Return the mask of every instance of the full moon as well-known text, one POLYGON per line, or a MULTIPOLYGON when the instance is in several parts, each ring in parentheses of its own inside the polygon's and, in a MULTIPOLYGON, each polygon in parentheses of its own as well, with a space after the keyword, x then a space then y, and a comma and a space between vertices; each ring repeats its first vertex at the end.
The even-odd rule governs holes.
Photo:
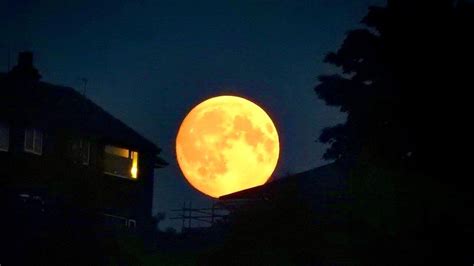
POLYGON ((271 176, 277 164, 280 149, 278 134, 273 122, 266 112, 256 104, 243 98, 234 96, 218 96, 204 101, 194 107, 184 119, 177 134, 176 145, 177 160, 181 170, 189 183, 195 188, 203 193, 215 198, 245 189, 264 184, 271 176))

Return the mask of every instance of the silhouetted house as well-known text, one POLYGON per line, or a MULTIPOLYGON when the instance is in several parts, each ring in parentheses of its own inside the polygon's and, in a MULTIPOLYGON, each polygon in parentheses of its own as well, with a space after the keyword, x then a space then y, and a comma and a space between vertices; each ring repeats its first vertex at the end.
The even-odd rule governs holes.
POLYGON ((239 209, 242 205, 275 201, 283 199, 285 201, 290 197, 296 198, 298 202, 304 202, 314 213, 321 214, 330 212, 334 210, 332 207, 336 204, 342 203, 349 200, 347 192, 348 186, 347 180, 348 174, 348 170, 343 165, 336 163, 332 163, 323 166, 275 180, 266 184, 223 196, 219 198, 221 205, 226 207, 230 210, 235 209, 239 209))
POLYGON ((19 200, 44 205, 50 203, 59 204, 98 215, 107 223, 140 230, 151 220, 154 169, 167 165, 159 156, 160 148, 114 117, 80 93, 71 88, 41 82, 39 72, 34 68, 32 52, 20 53, 18 64, 8 73, 0 74, 0 189, 2 200, 12 202, 19 200))

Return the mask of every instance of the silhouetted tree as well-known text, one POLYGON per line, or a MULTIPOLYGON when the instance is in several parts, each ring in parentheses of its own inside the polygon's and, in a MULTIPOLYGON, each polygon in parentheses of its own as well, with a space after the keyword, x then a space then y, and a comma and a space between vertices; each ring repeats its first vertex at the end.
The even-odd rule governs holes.
POLYGON ((468 107, 468 89, 473 84, 471 76, 474 47, 471 28, 474 23, 474 6, 466 1, 442 0, 438 1, 420 0, 415 1, 403 0, 389 0, 386 7, 372 7, 361 22, 367 27, 350 31, 339 50, 328 54, 324 61, 342 68, 341 74, 319 76, 320 83, 315 87, 316 94, 329 105, 338 107, 348 114, 346 123, 325 129, 318 140, 331 145, 323 157, 327 159, 350 160, 368 159, 392 165, 402 165, 423 173, 440 172, 433 165, 441 165, 458 161, 455 149, 461 147, 452 140, 464 141, 470 137, 465 131, 468 107))
POLYGON ((471 34, 474 23, 474 5, 465 1, 389 0, 386 7, 371 7, 362 21, 366 28, 350 31, 339 50, 328 54, 324 61, 342 68, 342 74, 321 75, 315 91, 328 105, 337 106, 348 115, 346 123, 324 129, 318 140, 331 145, 323 157, 349 162, 353 167, 350 188, 354 201, 349 207, 353 219, 350 223, 351 230, 368 232, 363 236, 364 240, 351 236, 356 247, 363 247, 357 254, 388 254, 387 249, 404 265, 411 256, 411 264, 423 264, 430 260, 440 262, 440 258, 467 262, 473 258, 466 246, 472 241, 472 192, 467 189, 471 179, 463 171, 465 164, 460 151, 471 137, 465 128, 469 105, 468 88, 472 87, 473 82, 470 74, 474 57, 474 42, 471 34))

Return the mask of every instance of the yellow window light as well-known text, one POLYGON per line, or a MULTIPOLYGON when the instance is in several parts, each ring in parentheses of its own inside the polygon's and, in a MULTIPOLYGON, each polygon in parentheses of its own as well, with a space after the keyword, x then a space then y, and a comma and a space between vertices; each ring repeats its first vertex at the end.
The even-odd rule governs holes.
POLYGON ((138 175, 138 153, 133 151, 131 153, 132 160, 131 175, 132 178, 136 179, 138 175))

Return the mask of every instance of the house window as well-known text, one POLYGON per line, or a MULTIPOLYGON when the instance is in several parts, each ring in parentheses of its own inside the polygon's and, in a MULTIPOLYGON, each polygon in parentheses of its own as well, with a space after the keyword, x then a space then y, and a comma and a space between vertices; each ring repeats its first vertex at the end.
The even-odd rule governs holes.
POLYGON ((126 178, 136 179, 138 175, 138 152, 127 149, 117 147, 109 145, 105 147, 104 160, 104 173, 126 178))
POLYGON ((73 141, 72 146, 72 156, 75 163, 79 163, 85 165, 89 165, 90 157, 90 141, 85 139, 78 139, 73 141))
POLYGON ((8 151, 9 149, 9 126, 3 123, 0 123, 0 151, 8 151))
POLYGON ((132 228, 132 229, 136 228, 136 221, 133 219, 129 219, 128 222, 128 228, 132 228))
POLYGON ((43 138, 43 132, 37 129, 26 129, 25 131, 25 135, 24 150, 27 152, 35 154, 40 155, 42 154, 43 138))

